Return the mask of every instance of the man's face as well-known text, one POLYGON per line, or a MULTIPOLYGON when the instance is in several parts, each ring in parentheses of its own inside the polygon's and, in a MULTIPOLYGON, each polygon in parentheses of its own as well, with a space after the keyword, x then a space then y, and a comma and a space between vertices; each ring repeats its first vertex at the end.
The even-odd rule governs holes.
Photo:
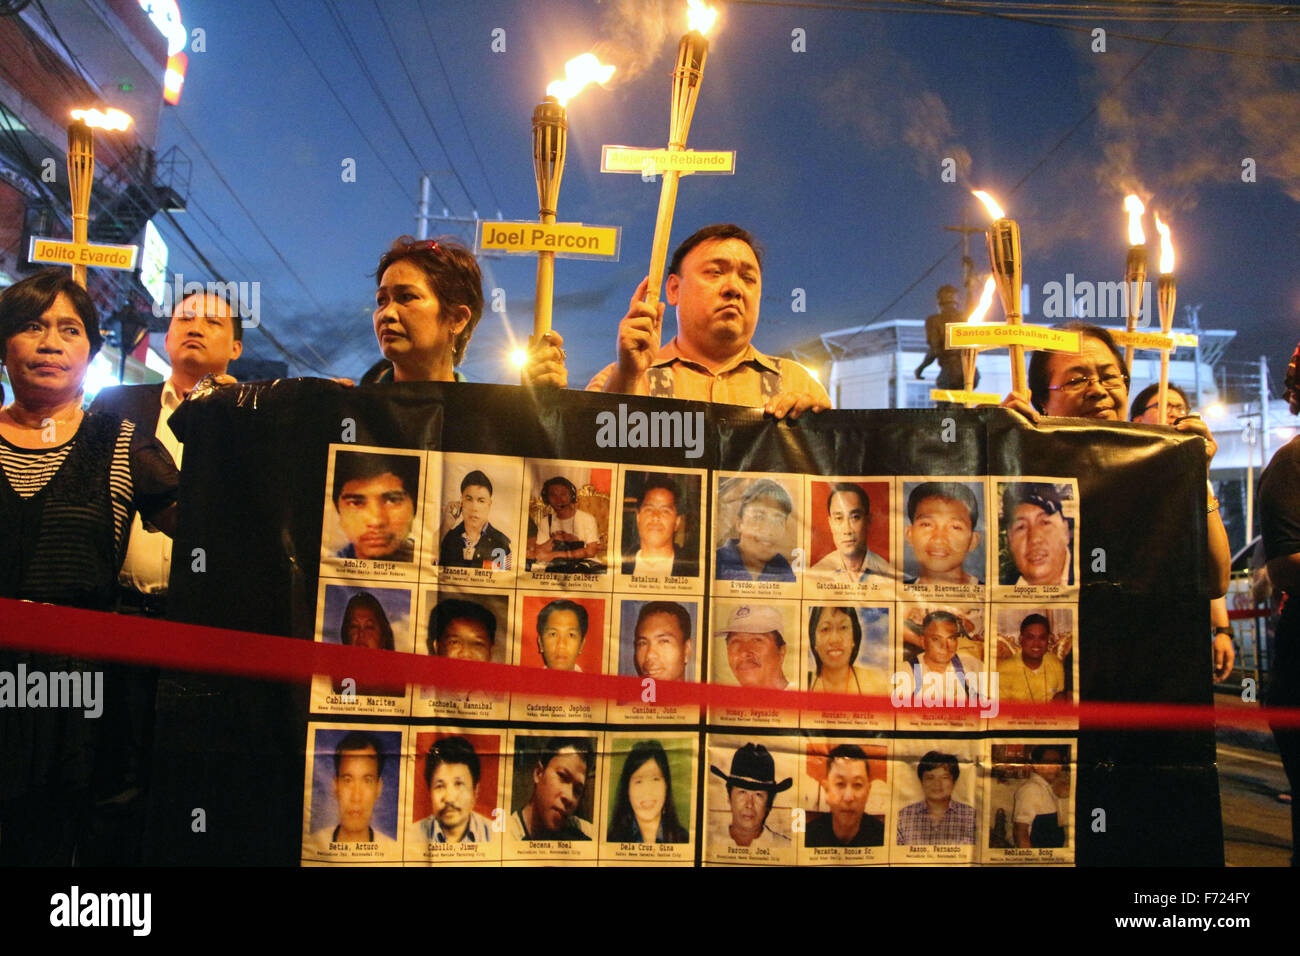
POLYGON ((567 485, 558 482, 547 487, 546 498, 547 503, 560 518, 570 518, 577 509, 567 485))
POLYGON ((911 546, 924 575, 936 575, 950 574, 959 570, 967 555, 978 546, 980 535, 973 530, 970 511, 965 503, 947 498, 931 497, 919 501, 912 523, 904 528, 904 536, 911 546))
POLYGON ((764 498, 758 498, 743 506, 738 525, 739 551, 746 560, 766 564, 778 551, 784 536, 788 514, 777 502, 764 498))
POLYGON ((761 831, 766 815, 770 796, 766 791, 746 789, 738 785, 733 785, 729 797, 732 816, 732 825, 738 832, 756 835, 761 831))
POLYGON ((954 789, 954 780, 947 765, 928 770, 922 777, 921 782, 922 788, 925 799, 935 801, 945 801, 950 799, 954 789))
POLYGON ((559 670, 571 671, 575 669, 585 638, 585 633, 581 630, 579 617, 575 612, 568 610, 554 610, 547 615, 539 639, 539 649, 548 668, 559 670))
POLYGON ((761 272, 753 249, 741 239, 706 240, 691 250, 682 261, 679 274, 669 275, 665 289, 667 303, 677 307, 678 333, 689 347, 713 359, 722 360, 743 351, 752 338, 758 320, 761 295, 761 272))
POLYGON ((433 771, 429 789, 433 815, 445 829, 457 830, 466 823, 477 800, 478 786, 474 781, 469 767, 464 764, 451 764, 442 762, 433 771))
POLYGON ((637 513, 637 527, 642 549, 658 551, 671 547, 678 520, 678 514, 674 494, 666 488, 654 488, 645 494, 637 513))
POLYGON ((1018 569, 1028 583, 1034 585, 1058 584, 1062 580, 1069 558, 1069 533, 1064 517, 1058 512, 1049 513, 1034 504, 1022 503, 1015 508, 1007 533, 1009 546, 1018 569))
POLYGON ((382 781, 378 769, 378 755, 371 746, 361 750, 342 752, 334 784, 334 790, 339 809, 340 823, 343 830, 352 833, 364 833, 370 826, 374 806, 382 792, 382 781))
POLYGON ((1050 637, 1050 633, 1047 627, 1040 623, 1035 622, 1021 630, 1020 639, 1021 653, 1024 661, 1036 667, 1042 660, 1048 648, 1050 637))
POLYGON ((1122 420, 1128 401, 1121 365, 1105 343, 1096 338, 1085 337, 1079 354, 1051 352, 1047 367, 1050 390, 1045 406, 1046 414, 1056 416, 1094 418, 1104 420, 1122 420), (1089 377, 1095 380, 1081 385, 1081 380, 1089 377))
POLYGON ((470 619, 456 618, 450 621, 437 641, 438 656, 454 659, 485 662, 491 659, 492 643, 482 623, 470 619))
POLYGON ((864 555, 867 549, 867 538, 871 522, 871 516, 861 497, 856 494, 837 492, 830 497, 828 512, 829 525, 837 548, 845 557, 857 559, 864 555))
POLYGON ((932 619, 925 627, 923 635, 924 656, 933 667, 945 669, 957 651, 959 635, 959 628, 951 622, 939 619, 932 619))
POLYGON ((533 772, 534 790, 532 801, 534 812, 534 821, 543 831, 554 832, 563 829, 577 808, 583 796, 588 769, 581 755, 572 748, 563 748, 543 767, 535 767, 533 772))
POLYGON ((820 615, 814 636, 815 648, 824 668, 838 670, 852 665, 854 634, 852 622, 848 615, 838 608, 829 608, 820 615))
POLYGON ((225 374, 230 363, 242 355, 242 342, 234 338, 234 323, 238 321, 227 304, 215 295, 201 293, 185 297, 174 310, 164 342, 171 364, 195 375, 225 374))
POLYGON ((870 791, 870 780, 865 760, 835 758, 829 764, 823 786, 827 802, 833 814, 858 818, 864 811, 870 791))
POLYGON ((1032 764, 1034 772, 1050 783, 1060 775, 1063 767, 1063 762, 1061 754, 1053 749, 1043 753, 1043 762, 1032 764))
POLYGON ((353 609, 348 624, 347 631, 349 642, 352 646, 379 649, 382 643, 382 632, 380 622, 371 608, 357 606, 353 609))
POLYGON ((651 677, 657 680, 684 680, 686 664, 692 652, 693 640, 682 634, 679 622, 675 615, 667 612, 648 614, 637 629, 634 640, 635 664, 638 675, 651 677))
MULTIPOLYGON (((1186 400, 1176 391, 1171 388, 1167 392, 1165 424, 1173 426, 1178 419, 1188 416, 1190 410, 1187 405, 1186 400)), ((1159 410, 1158 393, 1153 393, 1145 409, 1136 417, 1134 421, 1147 424, 1159 424, 1159 410)))
POLYGON ((468 485, 463 492, 461 499, 462 517, 467 531, 475 534, 480 533, 487 523, 492 501, 492 495, 485 486, 468 485))
POLYGON ((732 632, 726 638, 727 657, 732 672, 741 686, 775 688, 782 688, 783 665, 786 649, 785 643, 778 643, 776 632, 769 632, 756 634, 732 632))
POLYGON ((338 502, 340 523, 358 558, 382 559, 391 555, 402 547, 409 535, 415 509, 413 499, 406 491, 400 479, 391 473, 386 472, 377 476, 349 481, 344 484, 338 502))

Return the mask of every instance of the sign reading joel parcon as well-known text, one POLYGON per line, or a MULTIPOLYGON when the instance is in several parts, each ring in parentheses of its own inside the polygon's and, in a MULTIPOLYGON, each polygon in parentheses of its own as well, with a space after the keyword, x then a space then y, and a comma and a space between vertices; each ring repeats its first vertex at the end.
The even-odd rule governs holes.
POLYGON ((538 222, 494 221, 479 221, 476 239, 476 253, 485 251, 521 255, 552 252, 558 257, 583 258, 618 258, 621 233, 621 227, 591 226, 575 223, 542 224, 538 222))

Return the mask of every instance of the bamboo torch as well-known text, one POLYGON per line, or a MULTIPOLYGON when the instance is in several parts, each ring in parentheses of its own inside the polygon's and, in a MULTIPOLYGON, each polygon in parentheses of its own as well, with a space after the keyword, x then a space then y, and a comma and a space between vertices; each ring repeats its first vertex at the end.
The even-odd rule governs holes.
MULTIPOLYGON (((1176 278, 1174 274, 1174 250, 1169 226, 1162 222, 1157 212, 1154 220, 1160 239, 1159 276, 1157 288, 1157 303, 1162 332, 1166 335, 1171 335, 1176 299, 1176 278)), ((1164 425, 1166 420, 1170 351, 1164 348, 1161 352, 1161 364, 1158 391, 1158 422, 1164 425)))
MULTIPOLYGON (((1124 201, 1124 208, 1129 215, 1128 231, 1130 244, 1126 259, 1125 275, 1128 309, 1126 329, 1131 333, 1136 331, 1147 272, 1147 255, 1141 218, 1144 212, 1144 205, 1137 195, 1129 194, 1124 201)), ((1125 365, 1131 374, 1134 357, 1134 346, 1130 344, 1125 346, 1125 365)))
MULTIPOLYGON (((565 64, 566 78, 549 84, 545 99, 535 107, 532 119, 533 143, 533 159, 538 193, 540 222, 547 225, 555 224, 559 192, 565 164, 567 145, 567 102, 589 82, 606 83, 614 71, 614 66, 603 66, 593 54, 587 52, 565 64)), ((538 257, 534 318, 534 342, 550 330, 552 321, 554 270, 554 251, 540 251, 538 257)))
MULTIPOLYGON (((705 35, 716 18, 716 10, 703 4, 700 0, 688 0, 688 32, 681 37, 673 77, 668 152, 681 152, 685 147, 698 96, 709 45, 705 35)), ((646 303, 653 306, 659 301, 665 267, 680 174, 680 170, 666 170, 663 174, 660 199, 654 233, 646 303)))
MULTIPOLYGON (((986 234, 991 268, 1008 325, 1020 325, 1022 317, 1020 307, 1022 269, 1020 231, 1016 221, 1007 217, 995 199, 985 191, 976 190, 972 193, 980 199, 993 219, 986 234)), ((1024 345, 1009 345, 1012 382, 1012 391, 1024 395, 1028 392, 1024 356, 1024 345)))
MULTIPOLYGON (((986 280, 978 303, 967 319, 967 323, 977 324, 983 322, 991 304, 996 285, 995 278, 991 274, 986 280)), ((962 360, 964 377, 964 390, 970 392, 974 390, 974 382, 978 349, 973 347, 963 350, 962 360)))
MULTIPOLYGON (((131 116, 115 108, 102 113, 99 109, 71 110, 72 121, 68 128, 68 142, 67 159, 73 222, 73 242, 79 246, 88 243, 88 217, 95 162, 94 128, 124 131, 131 124, 131 116)), ((84 288, 87 281, 87 265, 74 263, 72 267, 73 279, 84 288)))

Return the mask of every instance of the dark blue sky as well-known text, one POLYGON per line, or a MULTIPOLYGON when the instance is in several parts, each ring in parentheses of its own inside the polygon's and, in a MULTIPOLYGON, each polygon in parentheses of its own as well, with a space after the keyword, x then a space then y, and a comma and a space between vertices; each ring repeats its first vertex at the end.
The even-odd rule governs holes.
MULTIPOLYGON (((738 151, 735 176, 684 178, 679 194, 672 244, 705 222, 734 220, 757 233, 768 251, 757 346, 773 352, 826 331, 884 317, 919 318, 931 311, 935 287, 961 278, 953 236, 941 227, 959 222, 970 184, 991 190, 1022 225, 1032 321, 1040 321, 1044 283, 1121 278, 1126 243, 1120 205, 1125 186, 1137 186, 1171 215, 1179 250, 1179 303, 1202 303, 1201 325, 1239 330, 1230 358, 1269 356, 1278 377, 1300 331, 1298 200, 1300 196, 1300 34, 1292 25, 1176 25, 1170 41, 1291 56, 1284 62, 1161 46, 1119 85, 1119 99, 1100 99, 1152 47, 1113 36, 1117 32, 1163 37, 1170 24, 1090 23, 1110 29, 1106 53, 1091 53, 1088 35, 989 18, 731 4, 713 40, 689 145, 738 151), (969 174, 956 184, 941 182, 941 160, 969 155, 969 174), (1240 181, 1244 157, 1256 159, 1257 183, 1240 181), (807 312, 790 309, 795 288, 805 289, 807 312), (807 52, 791 51, 794 29, 805 31, 807 52), (940 259, 939 266, 893 306, 891 302, 940 259)), ((616 325, 648 263, 659 185, 598 172, 601 144, 662 146, 667 136, 671 66, 685 3, 596 3, 589 0, 421 0, 451 84, 437 65, 417 0, 381 0, 384 14, 447 151, 439 147, 371 0, 346 0, 335 6, 417 155, 411 153, 370 88, 323 1, 276 0, 365 131, 354 128, 270 2, 182 0, 185 23, 206 30, 206 52, 192 52, 182 104, 165 112, 159 146, 178 144, 196 160, 186 230, 230 279, 261 280, 263 322, 288 348, 335 373, 356 376, 379 357, 369 320, 376 259, 396 234, 413 231, 418 175, 428 169, 455 216, 504 214, 506 219, 534 219, 537 205, 530 153, 530 112, 570 56, 631 35, 620 31, 619 10, 669 13, 668 30, 641 43, 645 69, 579 95, 569 106, 569 156, 559 202, 560 220, 623 226, 619 263, 560 260, 556 269, 555 325, 568 341, 571 383, 578 387, 613 355, 616 325), (180 124, 192 132, 307 288, 300 284, 250 224, 180 124), (357 182, 342 182, 341 161, 356 159, 357 182), (492 52, 492 30, 505 30, 506 51, 492 52)), ((522 337, 531 329, 534 259, 488 261, 484 290, 505 289, 508 318, 486 311, 464 369, 474 381, 514 381, 503 360, 511 328, 522 337)), ((206 278, 174 240, 172 269, 206 278)), ((278 357, 264 336, 247 338, 256 355, 278 357)), ((604 47, 617 66, 630 66, 629 48, 604 47)), ((433 224, 432 230, 473 240, 470 228, 433 224)), ((987 268, 981 237, 975 237, 977 267, 987 268)))

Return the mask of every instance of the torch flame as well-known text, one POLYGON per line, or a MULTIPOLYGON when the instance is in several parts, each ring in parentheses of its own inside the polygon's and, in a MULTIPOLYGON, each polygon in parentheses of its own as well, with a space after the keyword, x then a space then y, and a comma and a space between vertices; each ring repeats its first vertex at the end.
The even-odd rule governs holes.
POLYGON ((1002 208, 990 194, 982 190, 972 190, 973 194, 982 202, 993 219, 1000 219, 1005 218, 1005 214, 1002 208))
POLYGON ((556 98, 562 106, 591 81, 603 85, 608 82, 615 70, 613 65, 602 65, 593 53, 585 53, 565 63, 565 79, 552 82, 547 88, 547 94, 556 98))
POLYGON ((1129 245, 1136 246, 1144 245, 1146 241, 1141 219, 1145 209, 1144 205, 1136 194, 1130 194, 1124 199, 1123 208, 1128 212, 1129 218, 1129 245))
POLYGON ((105 113, 96 108, 84 110, 72 110, 70 115, 75 120, 81 120, 89 127, 109 130, 124 131, 131 125, 132 119, 128 114, 115 108, 110 108, 105 113))
POLYGON ((1171 274, 1174 270, 1174 249, 1172 244, 1170 227, 1162 221, 1156 212, 1154 218, 1156 228, 1160 236, 1160 247, 1159 270, 1160 274, 1171 274))
POLYGON ((688 0, 688 30, 705 35, 714 23, 717 15, 717 10, 704 4, 702 0, 688 0))
POLYGON ((970 323, 982 323, 990 307, 996 287, 994 276, 988 275, 979 302, 967 320, 970 323))

